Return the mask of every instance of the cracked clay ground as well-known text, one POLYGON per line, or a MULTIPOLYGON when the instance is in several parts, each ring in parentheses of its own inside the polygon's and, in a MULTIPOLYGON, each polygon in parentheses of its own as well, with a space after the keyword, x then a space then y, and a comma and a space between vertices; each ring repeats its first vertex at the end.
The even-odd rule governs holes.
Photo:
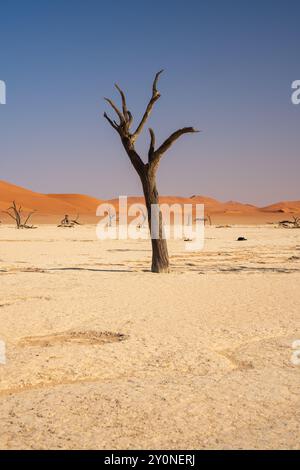
POLYGON ((19 231, 3 225, 0 229, 0 339, 6 342, 6 364, 0 365, 0 449, 127 449, 136 448, 177 449, 300 448, 300 367, 291 362, 293 340, 300 339, 300 231, 263 227, 207 228, 204 252, 186 253, 183 241, 169 241, 172 273, 166 276, 149 273, 151 253, 148 240, 98 241, 93 226, 80 227, 68 231, 51 226, 43 226, 33 231, 19 231), (248 241, 236 242, 237 236, 245 236, 248 241))

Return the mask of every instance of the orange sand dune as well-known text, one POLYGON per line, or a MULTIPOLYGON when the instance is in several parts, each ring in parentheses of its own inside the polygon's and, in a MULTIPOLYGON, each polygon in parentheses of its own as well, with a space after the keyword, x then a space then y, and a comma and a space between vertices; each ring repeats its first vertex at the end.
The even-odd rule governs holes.
POLYGON ((0 181, 0 211, 2 212, 0 219, 5 222, 9 220, 9 216, 3 213, 11 204, 15 200, 17 204, 22 206, 24 213, 34 210, 37 213, 32 216, 32 222, 36 223, 41 222, 58 223, 65 214, 72 216, 84 214, 95 215, 96 207, 103 201, 82 195, 47 195, 31 191, 21 187, 2 181, 0 181))
MULTIPOLYGON (((246 214, 257 213, 261 210, 253 205, 238 203, 240 202, 231 201, 224 203, 212 198, 203 196, 194 195, 188 198, 184 197, 174 196, 160 196, 160 204, 170 204, 168 205, 179 204, 181 207, 185 204, 204 204, 206 214, 224 214, 228 213, 239 214, 246 214)), ((144 204, 144 197, 134 197, 132 196, 127 198, 128 205, 133 204, 144 204)), ((114 199, 106 201, 118 208, 118 199, 114 199)))
MULTIPOLYGON (((34 210, 37 212, 34 216, 34 222, 41 222, 56 223, 66 214, 73 216, 80 215, 82 222, 95 222, 99 219, 96 216, 96 209, 99 204, 106 202, 114 205, 118 214, 119 210, 119 202, 117 198, 105 201, 85 195, 77 194, 43 194, 31 191, 21 187, 2 181, 0 181, 0 211, 2 212, 0 220, 7 221, 8 217, 3 213, 9 206, 13 200, 22 205, 24 212, 34 210)), ((185 204, 205 204, 205 214, 212 216, 212 224, 229 223, 245 223, 258 224, 279 221, 282 217, 282 213, 291 214, 300 214, 300 201, 284 201, 261 208, 255 206, 234 201, 222 202, 212 198, 200 195, 194 195, 190 197, 168 196, 161 196, 160 199, 161 204, 178 204, 182 206, 185 204)), ((141 196, 130 196, 127 201, 128 205, 135 204, 144 204, 144 198, 141 196)))
POLYGON ((300 214, 300 201, 282 201, 284 202, 279 202, 262 208, 261 210, 265 212, 272 212, 291 213, 296 213, 300 214))
POLYGON ((211 214, 216 213, 224 213, 248 214, 258 212, 259 208, 253 205, 240 203, 241 202, 232 201, 224 202, 224 203, 212 198, 204 196, 200 196, 192 196, 191 199, 193 203, 204 204, 205 206, 206 212, 211 214))
MULTIPOLYGON (((181 206, 184 204, 191 204, 195 203, 194 201, 189 198, 174 196, 160 196, 160 204, 166 204, 171 205, 178 204, 181 206)), ((142 196, 129 196, 127 199, 127 204, 128 206, 134 204, 140 204, 144 205, 145 204, 144 197, 142 196)), ((119 201, 117 198, 113 198, 115 199, 107 200, 106 202, 113 205, 117 210, 118 212, 119 201)))
POLYGON ((95 215, 97 207, 105 201, 99 199, 84 195, 78 194, 49 194, 47 196, 53 200, 57 200, 72 205, 79 213, 83 214, 87 214, 91 213, 91 214, 95 215))
POLYGON ((70 212, 74 211, 74 207, 69 204, 69 203, 58 200, 51 199, 46 195, 31 191, 21 187, 2 181, 0 181, 0 210, 6 210, 10 206, 12 201, 15 200, 18 205, 22 205, 24 211, 36 210, 41 214, 63 214, 68 211, 70 212))

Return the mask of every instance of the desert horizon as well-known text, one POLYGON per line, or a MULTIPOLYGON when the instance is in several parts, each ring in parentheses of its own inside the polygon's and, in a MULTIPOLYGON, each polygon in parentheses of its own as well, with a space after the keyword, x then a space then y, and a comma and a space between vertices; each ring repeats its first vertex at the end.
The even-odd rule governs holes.
MULTIPOLYGON (((103 203, 112 204, 115 208, 118 215, 119 198, 102 199, 87 195, 75 193, 71 194, 44 194, 32 191, 5 181, 0 181, 0 220, 4 223, 14 223, 5 212, 14 200, 26 212, 35 211, 31 220, 35 223, 44 223, 57 224, 65 214, 72 216, 80 215, 82 223, 97 223, 100 217, 96 215, 97 207, 103 203)), ((160 195, 160 203, 169 205, 178 204, 182 206, 186 204, 204 204, 205 215, 210 217, 213 224, 227 223, 232 224, 249 224, 258 225, 279 222, 287 217, 300 216, 300 201, 285 201, 275 202, 267 206, 258 207, 253 204, 234 201, 221 202, 211 197, 198 195, 187 197, 175 195, 171 196, 160 195)), ((128 205, 144 203, 144 196, 128 196, 128 205)))

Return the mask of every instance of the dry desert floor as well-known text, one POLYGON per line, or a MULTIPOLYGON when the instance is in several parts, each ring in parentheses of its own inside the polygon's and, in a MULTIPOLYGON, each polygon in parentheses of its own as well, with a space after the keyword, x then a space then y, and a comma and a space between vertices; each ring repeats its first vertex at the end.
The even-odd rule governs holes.
POLYGON ((206 228, 204 251, 192 253, 185 251, 184 241, 169 241, 172 273, 159 275, 149 272, 151 253, 149 240, 97 240, 94 226, 83 226, 72 229, 60 229, 54 226, 41 226, 35 230, 19 230, 3 224, 0 228, 0 339, 6 343, 6 364, 0 364, 0 449, 245 449, 300 448, 300 367, 292 363, 292 343, 300 338, 300 230, 280 229, 270 226, 219 228, 206 228), (248 241, 236 242, 237 236, 245 236, 248 241))

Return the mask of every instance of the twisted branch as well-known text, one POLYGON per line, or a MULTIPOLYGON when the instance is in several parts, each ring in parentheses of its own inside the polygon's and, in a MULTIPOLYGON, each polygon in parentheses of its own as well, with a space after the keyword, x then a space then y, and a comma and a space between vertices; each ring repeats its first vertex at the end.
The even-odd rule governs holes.
MULTIPOLYGON (((155 76, 152 87, 152 95, 149 101, 143 116, 136 130, 131 135, 130 131, 130 127, 133 121, 133 117, 127 107, 127 103, 125 94, 119 86, 115 83, 115 87, 120 94, 122 103, 122 113, 120 110, 111 99, 105 97, 105 100, 113 109, 119 118, 119 123, 109 117, 105 111, 104 117, 115 130, 119 133, 124 147, 135 169, 140 175, 145 170, 146 166, 136 151, 134 146, 135 142, 142 131, 146 122, 148 119, 155 103, 161 96, 157 88, 159 78, 163 70, 160 70, 155 76)), ((176 131, 169 136, 157 150, 155 150, 155 145, 156 141, 153 129, 149 128, 150 138, 150 142, 148 154, 148 159, 149 169, 154 170, 157 168, 160 158, 173 144, 178 138, 187 133, 194 133, 199 132, 192 127, 185 127, 176 131)))
POLYGON ((151 113, 153 107, 155 103, 160 97, 161 96, 157 89, 157 85, 159 77, 163 70, 160 70, 155 76, 152 88, 152 95, 150 100, 146 108, 146 110, 143 116, 141 121, 136 130, 133 134, 132 136, 133 142, 135 141, 140 134, 145 124, 151 113))
POLYGON ((164 142, 154 153, 153 160, 161 159, 159 158, 172 146, 175 141, 179 139, 182 135, 189 133, 197 133, 201 131, 196 130, 192 127, 184 127, 172 133, 164 142))

